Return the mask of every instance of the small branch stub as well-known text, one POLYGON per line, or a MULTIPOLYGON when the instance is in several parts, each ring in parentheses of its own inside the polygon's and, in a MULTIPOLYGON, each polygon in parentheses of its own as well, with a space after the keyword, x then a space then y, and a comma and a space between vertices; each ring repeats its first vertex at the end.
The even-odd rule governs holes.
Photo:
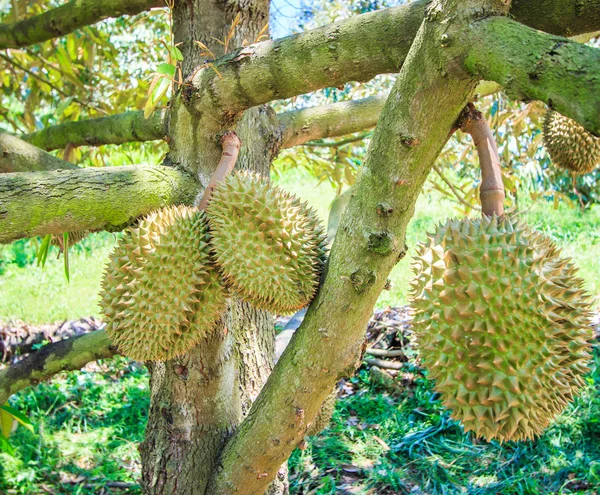
POLYGON ((209 183, 205 190, 202 198, 198 204, 198 208, 202 210, 206 207, 212 195, 212 193, 217 184, 226 178, 231 172, 235 166, 241 146, 241 141, 234 131, 228 131, 221 137, 220 142, 222 149, 222 153, 221 158, 217 167, 211 178, 209 183))
POLYGON ((473 104, 469 103, 461 115, 458 124, 460 129, 464 132, 470 134, 477 148, 480 163, 481 173, 480 199, 483 213, 488 216, 502 216, 504 212, 505 193, 503 183, 499 157, 495 140, 492 132, 486 120, 473 104))

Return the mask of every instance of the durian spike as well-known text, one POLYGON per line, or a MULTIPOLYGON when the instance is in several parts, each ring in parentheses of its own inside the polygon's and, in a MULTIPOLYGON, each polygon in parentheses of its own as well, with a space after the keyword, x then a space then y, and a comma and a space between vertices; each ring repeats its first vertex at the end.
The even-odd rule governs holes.
POLYGON ((208 184, 200 201, 196 200, 196 206, 202 211, 208 203, 217 184, 226 178, 231 172, 235 166, 241 146, 241 141, 234 131, 228 131, 220 138, 220 143, 222 147, 222 154, 219 163, 208 184))
POLYGON ((468 103, 459 120, 460 129, 464 132, 470 134, 477 148, 481 171, 480 199, 484 215, 491 217, 495 214, 498 218, 504 215, 504 206, 505 194, 497 146, 493 134, 486 120, 480 111, 478 111, 472 103, 468 103))

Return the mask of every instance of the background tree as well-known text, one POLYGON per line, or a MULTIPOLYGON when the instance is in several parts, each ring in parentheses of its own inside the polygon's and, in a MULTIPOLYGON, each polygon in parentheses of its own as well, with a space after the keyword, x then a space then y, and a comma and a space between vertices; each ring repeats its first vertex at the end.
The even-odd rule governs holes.
MULTIPOLYGON (((203 345, 174 361, 150 363, 152 399, 145 442, 141 445, 144 487, 148 493, 264 493, 275 478, 272 494, 285 491, 285 476, 277 471, 303 437, 336 380, 353 372, 361 353, 366 322, 393 266, 405 253, 405 229, 428 175, 438 157, 454 129, 458 115, 470 99, 502 87, 512 100, 540 100, 577 121, 595 135, 600 135, 599 50, 562 37, 599 31, 599 2, 503 0, 417 2, 348 19, 276 41, 262 41, 269 16, 269 1, 215 3, 198 0, 174 3, 157 15, 169 15, 173 35, 156 29, 154 45, 112 40, 110 29, 102 36, 90 26, 101 19, 146 11, 161 4, 141 0, 123 2, 74 2, 42 12, 35 1, 25 9, 16 1, 0 29, 0 43, 6 63, 3 82, 19 101, 2 111, 13 132, 22 133, 21 138, 3 136, 2 175, 0 179, 0 241, 6 242, 23 237, 105 229, 118 231, 154 208, 180 203, 191 204, 213 172, 220 155, 219 136, 234 128, 244 143, 238 166, 266 174, 279 149, 376 127, 336 239, 318 295, 290 347, 271 373, 274 344, 271 316, 233 300, 221 328, 203 345), (275 113, 267 103, 400 71, 389 96, 275 113), (80 151, 79 146, 115 144, 164 139, 169 149, 161 165, 74 168, 70 160, 98 164, 103 151, 80 151), (101 60, 132 46, 141 59, 104 70, 101 60), (155 61, 156 76, 137 87, 132 82, 149 60, 155 61), (171 83, 176 88, 166 109, 157 108, 171 83), (62 149, 62 160, 46 152, 62 149), (385 238, 385 245, 375 246, 373 240, 385 238), (483 79, 497 84, 477 86, 483 79), (107 92, 117 98, 108 104, 107 92)), ((114 352, 102 330, 46 348, 0 374, 0 403, 22 387, 114 352)), ((115 20, 145 37, 153 31, 153 17, 142 13, 144 22, 115 20)), ((143 147, 131 161, 143 161, 143 147)))

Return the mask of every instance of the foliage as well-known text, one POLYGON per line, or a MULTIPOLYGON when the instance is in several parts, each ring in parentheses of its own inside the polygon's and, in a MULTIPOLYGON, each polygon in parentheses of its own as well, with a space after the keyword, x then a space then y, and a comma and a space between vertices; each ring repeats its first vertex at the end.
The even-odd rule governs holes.
MULTIPOLYGON (((101 117, 129 110, 141 110, 147 102, 151 75, 161 63, 170 62, 174 49, 169 45, 170 33, 168 9, 155 9, 139 15, 106 20, 92 26, 85 27, 64 37, 20 49, 10 49, 0 54, 0 79, 2 83, 0 114, 3 118, 3 130, 16 133, 28 133, 51 125, 93 117, 101 117)), ((2 0, 0 22, 10 22, 32 16, 61 3, 36 0, 25 2, 10 2, 2 0)), ((110 158, 110 147, 90 148, 68 148, 58 154, 67 160, 88 165, 101 166, 110 158)), ((160 99, 155 93, 153 103, 163 104, 167 101, 162 92, 160 99)), ((135 150, 145 145, 135 144, 126 147, 135 150)))

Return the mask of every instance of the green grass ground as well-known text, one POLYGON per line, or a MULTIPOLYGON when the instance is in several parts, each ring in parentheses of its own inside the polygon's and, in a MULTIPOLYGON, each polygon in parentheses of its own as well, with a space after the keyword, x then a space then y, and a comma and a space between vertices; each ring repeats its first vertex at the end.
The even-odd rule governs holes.
MULTIPOLYGON (((104 265, 116 238, 113 234, 94 234, 83 242, 83 248, 73 249, 70 258, 71 282, 66 281, 62 260, 56 259, 56 249, 44 268, 25 263, 25 258, 32 258, 33 248, 19 249, 15 253, 11 247, 0 247, 0 263, 4 258, 4 272, 0 277, 0 320, 21 319, 29 323, 36 324, 79 318, 86 316, 99 316, 98 293, 104 265), (6 263, 16 258, 22 266, 17 263, 6 263)), ((539 202, 522 216, 528 223, 552 237, 564 250, 564 254, 574 259, 590 293, 596 296, 596 306, 600 303, 600 207, 584 213, 564 207, 554 210, 551 203, 539 202)), ((416 245, 436 224, 453 214, 453 205, 435 194, 424 194, 419 199, 415 216, 410 223, 407 233, 408 254, 413 254, 416 245)), ((298 170, 292 170, 275 179, 278 184, 309 202, 326 223, 329 207, 335 195, 334 191, 326 182, 317 186, 314 180, 298 170)), ((379 307, 389 305, 396 306, 406 304, 408 281, 411 276, 411 257, 407 256, 404 260, 400 261, 391 274, 392 290, 383 292, 378 302, 379 307)))

